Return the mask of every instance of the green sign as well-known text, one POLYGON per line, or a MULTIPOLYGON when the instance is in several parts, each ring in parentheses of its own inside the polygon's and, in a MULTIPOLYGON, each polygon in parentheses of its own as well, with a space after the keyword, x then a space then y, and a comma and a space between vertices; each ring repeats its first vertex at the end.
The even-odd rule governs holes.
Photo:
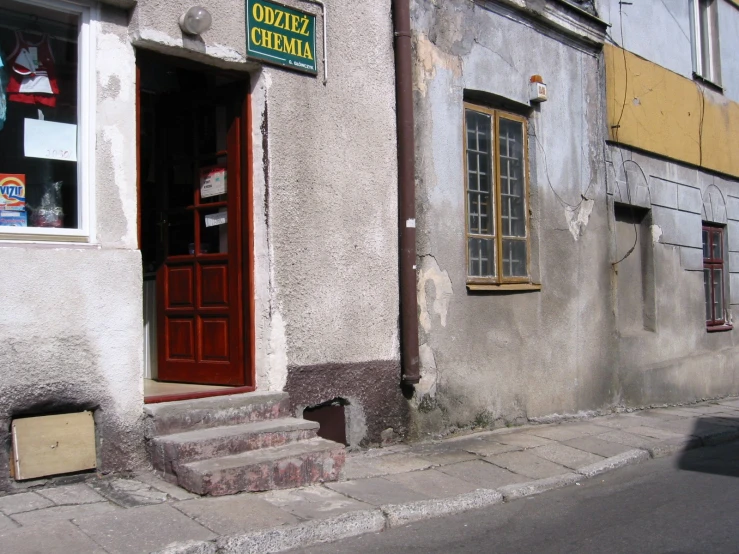
POLYGON ((316 50, 315 16, 277 3, 265 0, 246 0, 247 15, 246 20, 247 30, 247 57, 317 75, 316 50))

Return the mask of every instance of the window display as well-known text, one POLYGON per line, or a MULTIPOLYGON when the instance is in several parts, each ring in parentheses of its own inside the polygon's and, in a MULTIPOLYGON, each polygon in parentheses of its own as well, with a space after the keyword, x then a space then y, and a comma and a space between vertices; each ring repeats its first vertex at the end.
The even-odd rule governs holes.
POLYGON ((8 227, 24 227, 77 229, 79 225, 79 176, 77 159, 78 127, 78 38, 80 34, 80 14, 15 2, 3 2, 0 12, 0 233, 8 231, 8 227))

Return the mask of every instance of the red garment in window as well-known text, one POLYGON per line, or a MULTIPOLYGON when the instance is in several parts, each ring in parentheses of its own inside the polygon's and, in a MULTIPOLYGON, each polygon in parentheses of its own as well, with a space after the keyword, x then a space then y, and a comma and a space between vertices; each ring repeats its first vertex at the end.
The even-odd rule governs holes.
POLYGON ((54 59, 51 49, 48 35, 43 35, 40 41, 35 43, 25 38, 20 31, 16 31, 16 44, 15 48, 8 58, 8 65, 10 69, 10 77, 7 89, 9 101, 31 104, 40 104, 55 108, 59 92, 54 59))

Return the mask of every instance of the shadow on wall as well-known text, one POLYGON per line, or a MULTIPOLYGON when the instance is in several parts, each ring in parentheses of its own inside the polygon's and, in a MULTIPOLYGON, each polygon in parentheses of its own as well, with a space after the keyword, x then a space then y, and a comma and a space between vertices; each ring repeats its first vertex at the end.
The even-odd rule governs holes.
POLYGON ((688 450, 681 453, 677 462, 677 467, 682 470, 721 475, 733 477, 739 477, 739 440, 739 418, 725 417, 706 417, 697 420, 694 429, 690 432, 694 436, 700 438, 704 446, 713 446, 733 440, 732 444, 725 446, 721 449, 722 455, 717 457, 715 449, 710 448, 706 449, 688 450))

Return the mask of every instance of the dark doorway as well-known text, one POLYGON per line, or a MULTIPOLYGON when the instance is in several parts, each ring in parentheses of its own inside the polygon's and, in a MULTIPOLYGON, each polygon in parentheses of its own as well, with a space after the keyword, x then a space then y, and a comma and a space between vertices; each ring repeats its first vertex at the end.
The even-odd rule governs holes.
POLYGON ((249 326, 246 321, 245 298, 249 291, 248 234, 249 229, 247 152, 248 128, 248 81, 242 77, 213 72, 194 64, 174 63, 172 59, 139 52, 138 57, 140 243, 144 271, 145 303, 157 317, 147 354, 153 367, 152 378, 161 381, 209 385, 252 386, 249 326))

